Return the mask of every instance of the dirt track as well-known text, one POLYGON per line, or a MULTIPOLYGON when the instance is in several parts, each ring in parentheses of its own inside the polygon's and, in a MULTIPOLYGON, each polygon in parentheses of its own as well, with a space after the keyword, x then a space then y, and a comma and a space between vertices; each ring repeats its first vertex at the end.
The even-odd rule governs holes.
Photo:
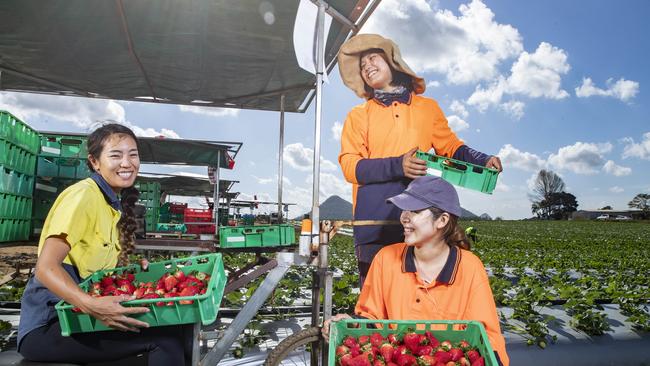
POLYGON ((16 267, 16 263, 35 263, 37 256, 37 245, 22 245, 20 246, 0 246, 0 279, 6 275, 14 271, 16 267))

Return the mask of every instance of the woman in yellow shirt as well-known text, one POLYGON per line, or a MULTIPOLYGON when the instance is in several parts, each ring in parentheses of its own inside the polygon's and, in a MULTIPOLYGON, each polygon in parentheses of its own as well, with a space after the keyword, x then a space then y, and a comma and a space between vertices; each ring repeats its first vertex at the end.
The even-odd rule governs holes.
MULTIPOLYGON (((404 192, 387 200, 401 210, 400 220, 404 231, 404 242, 387 246, 380 250, 373 260, 355 308, 355 316, 359 318, 401 320, 475 320, 481 322, 485 327, 488 338, 500 365, 508 366, 509 362, 493 296, 486 271, 480 259, 469 250, 469 242, 457 222, 461 212, 457 193, 451 184, 438 177, 427 176, 414 179, 404 192)), ((325 322, 322 333, 327 339, 329 330, 329 322, 325 322)), ((335 321, 351 317, 345 314, 339 314, 331 319, 335 321)))
POLYGON ((148 324, 128 316, 149 311, 147 307, 123 307, 120 303, 132 299, 128 296, 91 297, 80 289, 78 284, 95 271, 128 264, 128 256, 134 247, 134 232, 137 227, 133 211, 139 193, 133 186, 140 167, 136 135, 128 128, 119 124, 106 124, 90 134, 88 138, 88 164, 93 173, 90 177, 69 187, 58 196, 47 217, 40 237, 35 275, 29 281, 21 302, 21 316, 18 334, 18 351, 30 361, 84 363, 113 361, 148 352, 148 363, 158 365, 182 365, 190 358, 191 330, 187 327, 162 327, 147 329, 148 324), (62 299, 117 331, 76 334, 63 338, 54 305, 62 299))

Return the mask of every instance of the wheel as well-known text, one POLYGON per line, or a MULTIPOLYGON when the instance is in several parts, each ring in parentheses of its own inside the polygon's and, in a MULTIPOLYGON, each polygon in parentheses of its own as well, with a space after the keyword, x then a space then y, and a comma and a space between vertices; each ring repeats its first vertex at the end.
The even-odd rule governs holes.
MULTIPOLYGON (((317 347, 322 339, 321 329, 317 327, 313 327, 302 330, 288 337, 279 343, 269 354, 263 366, 292 365, 311 365, 311 347, 317 347)), ((318 366, 316 364, 311 366, 318 366)))

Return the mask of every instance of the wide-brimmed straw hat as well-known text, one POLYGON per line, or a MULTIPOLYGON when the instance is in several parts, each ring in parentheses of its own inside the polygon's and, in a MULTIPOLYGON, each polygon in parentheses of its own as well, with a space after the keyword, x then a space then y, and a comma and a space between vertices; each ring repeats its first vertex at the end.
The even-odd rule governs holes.
POLYGON ((360 63, 360 54, 371 49, 382 49, 386 55, 388 63, 393 69, 401 72, 411 77, 413 91, 417 94, 422 94, 425 90, 425 83, 424 79, 416 75, 410 68, 402 58, 401 54, 397 45, 391 40, 383 37, 377 34, 360 34, 351 38, 341 46, 338 56, 339 70, 344 84, 355 92, 360 98, 370 98, 371 96, 365 89, 365 83, 361 76, 360 63))

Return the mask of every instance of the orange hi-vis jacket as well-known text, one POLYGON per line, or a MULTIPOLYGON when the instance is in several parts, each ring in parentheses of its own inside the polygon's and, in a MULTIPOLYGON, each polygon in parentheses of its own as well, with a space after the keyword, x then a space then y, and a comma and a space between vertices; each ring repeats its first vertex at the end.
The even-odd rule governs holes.
POLYGON ((372 262, 355 309, 355 315, 370 319, 411 320, 476 320, 484 325, 491 345, 503 365, 509 366, 509 358, 506 352, 504 337, 501 333, 496 307, 486 271, 480 259, 473 253, 455 246, 451 247, 446 263, 435 281, 428 285, 419 277, 415 264, 414 247, 399 243, 382 248, 372 262))
MULTIPOLYGON (((338 159, 346 180, 353 184, 353 212, 355 220, 399 220, 400 210, 395 206, 384 201, 388 198, 402 193, 410 181, 403 173, 401 156, 414 147, 426 152, 434 148, 437 155, 451 157, 464 144, 449 127, 446 118, 436 102, 432 99, 411 93, 411 100, 407 103, 394 102, 387 106, 373 99, 355 107, 350 111, 344 124, 341 137, 341 150, 338 159)), ((355 227, 355 245, 371 244, 388 244, 403 241, 401 225, 394 225, 389 227, 372 226, 355 227)))

